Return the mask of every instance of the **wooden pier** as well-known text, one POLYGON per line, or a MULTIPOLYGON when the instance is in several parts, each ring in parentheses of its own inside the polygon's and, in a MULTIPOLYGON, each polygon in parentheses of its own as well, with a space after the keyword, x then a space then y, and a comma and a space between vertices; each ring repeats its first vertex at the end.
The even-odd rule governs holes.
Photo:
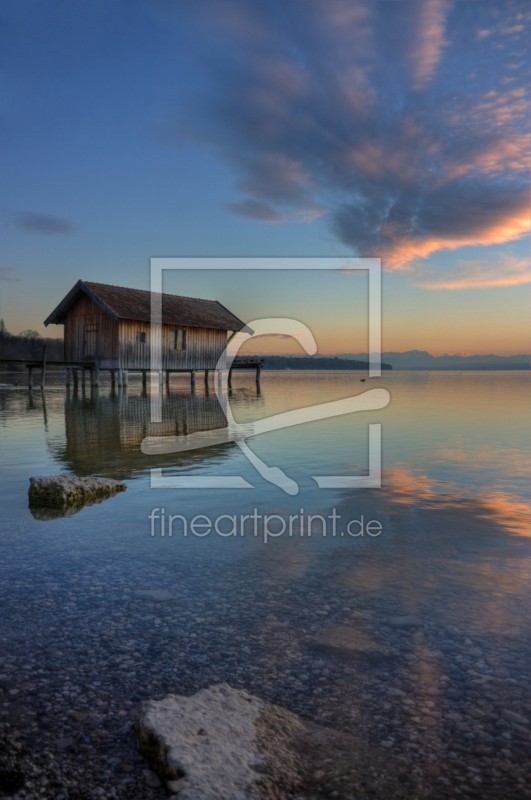
MULTIPOLYGON (((23 366, 28 370, 28 386, 31 390, 34 386, 33 379, 35 371, 40 373, 40 387, 44 388, 46 384, 46 368, 64 368, 66 375, 66 386, 70 387, 73 383, 74 390, 78 388, 80 384, 85 388, 87 372, 89 376, 89 383, 91 387, 99 387, 101 371, 110 373, 112 388, 128 388, 129 373, 142 373, 142 390, 147 391, 148 376, 153 373, 148 369, 129 369, 101 368, 95 361, 65 361, 51 360, 47 361, 44 347, 42 360, 0 359, 0 364, 23 366)), ((168 392, 171 374, 190 373, 191 391, 195 393, 197 372, 204 372, 205 391, 209 392, 209 374, 218 372, 212 368, 196 369, 173 368, 158 371, 158 383, 161 389, 165 381, 168 392)), ((229 369, 228 378, 228 390, 232 392, 232 370, 255 369, 257 393, 261 393, 260 378, 264 358, 248 357, 250 358, 236 358, 229 369)))

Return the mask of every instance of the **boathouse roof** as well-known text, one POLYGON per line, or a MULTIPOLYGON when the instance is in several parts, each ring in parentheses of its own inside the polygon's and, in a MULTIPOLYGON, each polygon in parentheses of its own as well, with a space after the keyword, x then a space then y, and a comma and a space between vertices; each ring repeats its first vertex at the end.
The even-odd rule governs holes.
MULTIPOLYGON (((51 323, 62 324, 83 293, 87 295, 110 316, 116 320, 129 320, 151 322, 151 291, 97 283, 79 280, 44 322, 45 326, 51 323)), ((243 328, 245 324, 220 303, 215 301, 162 293, 162 323, 193 327, 235 331, 243 328)))

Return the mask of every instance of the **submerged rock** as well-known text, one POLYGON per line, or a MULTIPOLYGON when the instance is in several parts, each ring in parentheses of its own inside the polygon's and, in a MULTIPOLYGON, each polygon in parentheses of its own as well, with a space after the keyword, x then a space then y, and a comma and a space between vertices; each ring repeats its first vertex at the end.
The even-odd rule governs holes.
POLYGON ((389 655, 393 653, 393 649, 376 641, 364 631, 360 628, 349 626, 334 624, 318 631, 314 640, 315 644, 320 645, 327 646, 335 650, 346 651, 363 654, 374 654, 389 655))
POLYGON ((254 696, 225 684, 220 684, 200 691, 192 697, 169 695, 159 701, 149 701, 144 704, 135 723, 135 730, 140 752, 149 759, 156 773, 164 780, 169 791, 176 793, 180 800, 254 800, 278 797, 279 786, 285 791, 295 787, 299 780, 298 758, 291 744, 292 737, 304 728, 294 714, 266 703, 254 696))
POLYGON ((56 475, 52 476, 34 476, 30 478, 30 486, 28 491, 30 508, 37 509, 42 508, 63 510, 81 507, 86 504, 100 501, 126 489, 126 484, 112 479, 93 477, 78 477, 66 475, 56 475))

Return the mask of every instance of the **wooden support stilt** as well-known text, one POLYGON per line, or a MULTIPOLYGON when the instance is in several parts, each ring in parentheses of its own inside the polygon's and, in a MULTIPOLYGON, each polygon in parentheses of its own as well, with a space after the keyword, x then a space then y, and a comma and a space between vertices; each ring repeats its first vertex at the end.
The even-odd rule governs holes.
POLYGON ((66 368, 66 387, 69 388, 70 388, 71 382, 72 371, 70 368, 66 368))
POLYGON ((79 370, 77 369, 73 369, 73 378, 74 390, 77 391, 79 383, 79 370))
POLYGON ((44 344, 43 347, 42 359, 41 378, 41 387, 44 388, 46 379, 46 344, 44 344))
POLYGON ((142 374, 142 394, 146 394, 147 392, 147 371, 143 369, 142 374))
POLYGON ((86 371, 83 367, 81 370, 81 378, 82 388, 84 391, 86 384, 86 371))
POLYGON ((31 367, 28 367, 28 385, 31 389, 33 385, 33 367, 29 366, 31 367))
POLYGON ((118 386, 118 387, 122 387, 123 385, 123 371, 120 367, 117 371, 118 377, 118 382, 117 380, 118 386))
POLYGON ((166 370, 166 389, 168 395, 170 391, 170 370, 166 370))
POLYGON ((229 391, 232 391, 232 368, 230 368, 228 374, 228 387, 229 391))
POLYGON ((122 374, 123 386, 124 389, 127 389, 128 385, 128 370, 122 370, 122 374))
POLYGON ((111 380, 111 390, 114 391, 116 386, 116 372, 113 368, 113 370, 110 370, 111 380))
POLYGON ((99 369, 100 368, 96 367, 92 369, 91 370, 91 386, 98 387, 99 385, 99 369))
POLYGON ((196 387, 196 372, 195 370, 191 370, 191 389, 192 393, 195 393, 196 387))
POLYGON ((261 393, 260 381, 261 371, 261 367, 259 364, 256 368, 256 386, 257 394, 261 393))
POLYGON ((209 370, 205 368, 204 375, 205 393, 208 394, 209 392, 209 370))

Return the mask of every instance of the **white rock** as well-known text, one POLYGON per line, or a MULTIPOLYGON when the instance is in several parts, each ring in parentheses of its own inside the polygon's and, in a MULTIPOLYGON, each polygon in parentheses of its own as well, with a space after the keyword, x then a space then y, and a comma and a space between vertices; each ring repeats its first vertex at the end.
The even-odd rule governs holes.
POLYGON ((180 800, 258 800, 269 793, 259 792, 259 783, 263 789, 276 783, 274 771, 279 772, 279 781, 285 786, 292 776, 293 760, 283 760, 287 749, 282 737, 301 727, 295 715, 264 703, 258 698, 224 684, 220 684, 200 691, 192 697, 169 695, 159 701, 147 701, 143 706, 135 724, 139 750, 150 761, 153 768, 165 782, 169 791, 176 794, 180 800), (267 729, 267 713, 277 715, 268 734, 267 729))

